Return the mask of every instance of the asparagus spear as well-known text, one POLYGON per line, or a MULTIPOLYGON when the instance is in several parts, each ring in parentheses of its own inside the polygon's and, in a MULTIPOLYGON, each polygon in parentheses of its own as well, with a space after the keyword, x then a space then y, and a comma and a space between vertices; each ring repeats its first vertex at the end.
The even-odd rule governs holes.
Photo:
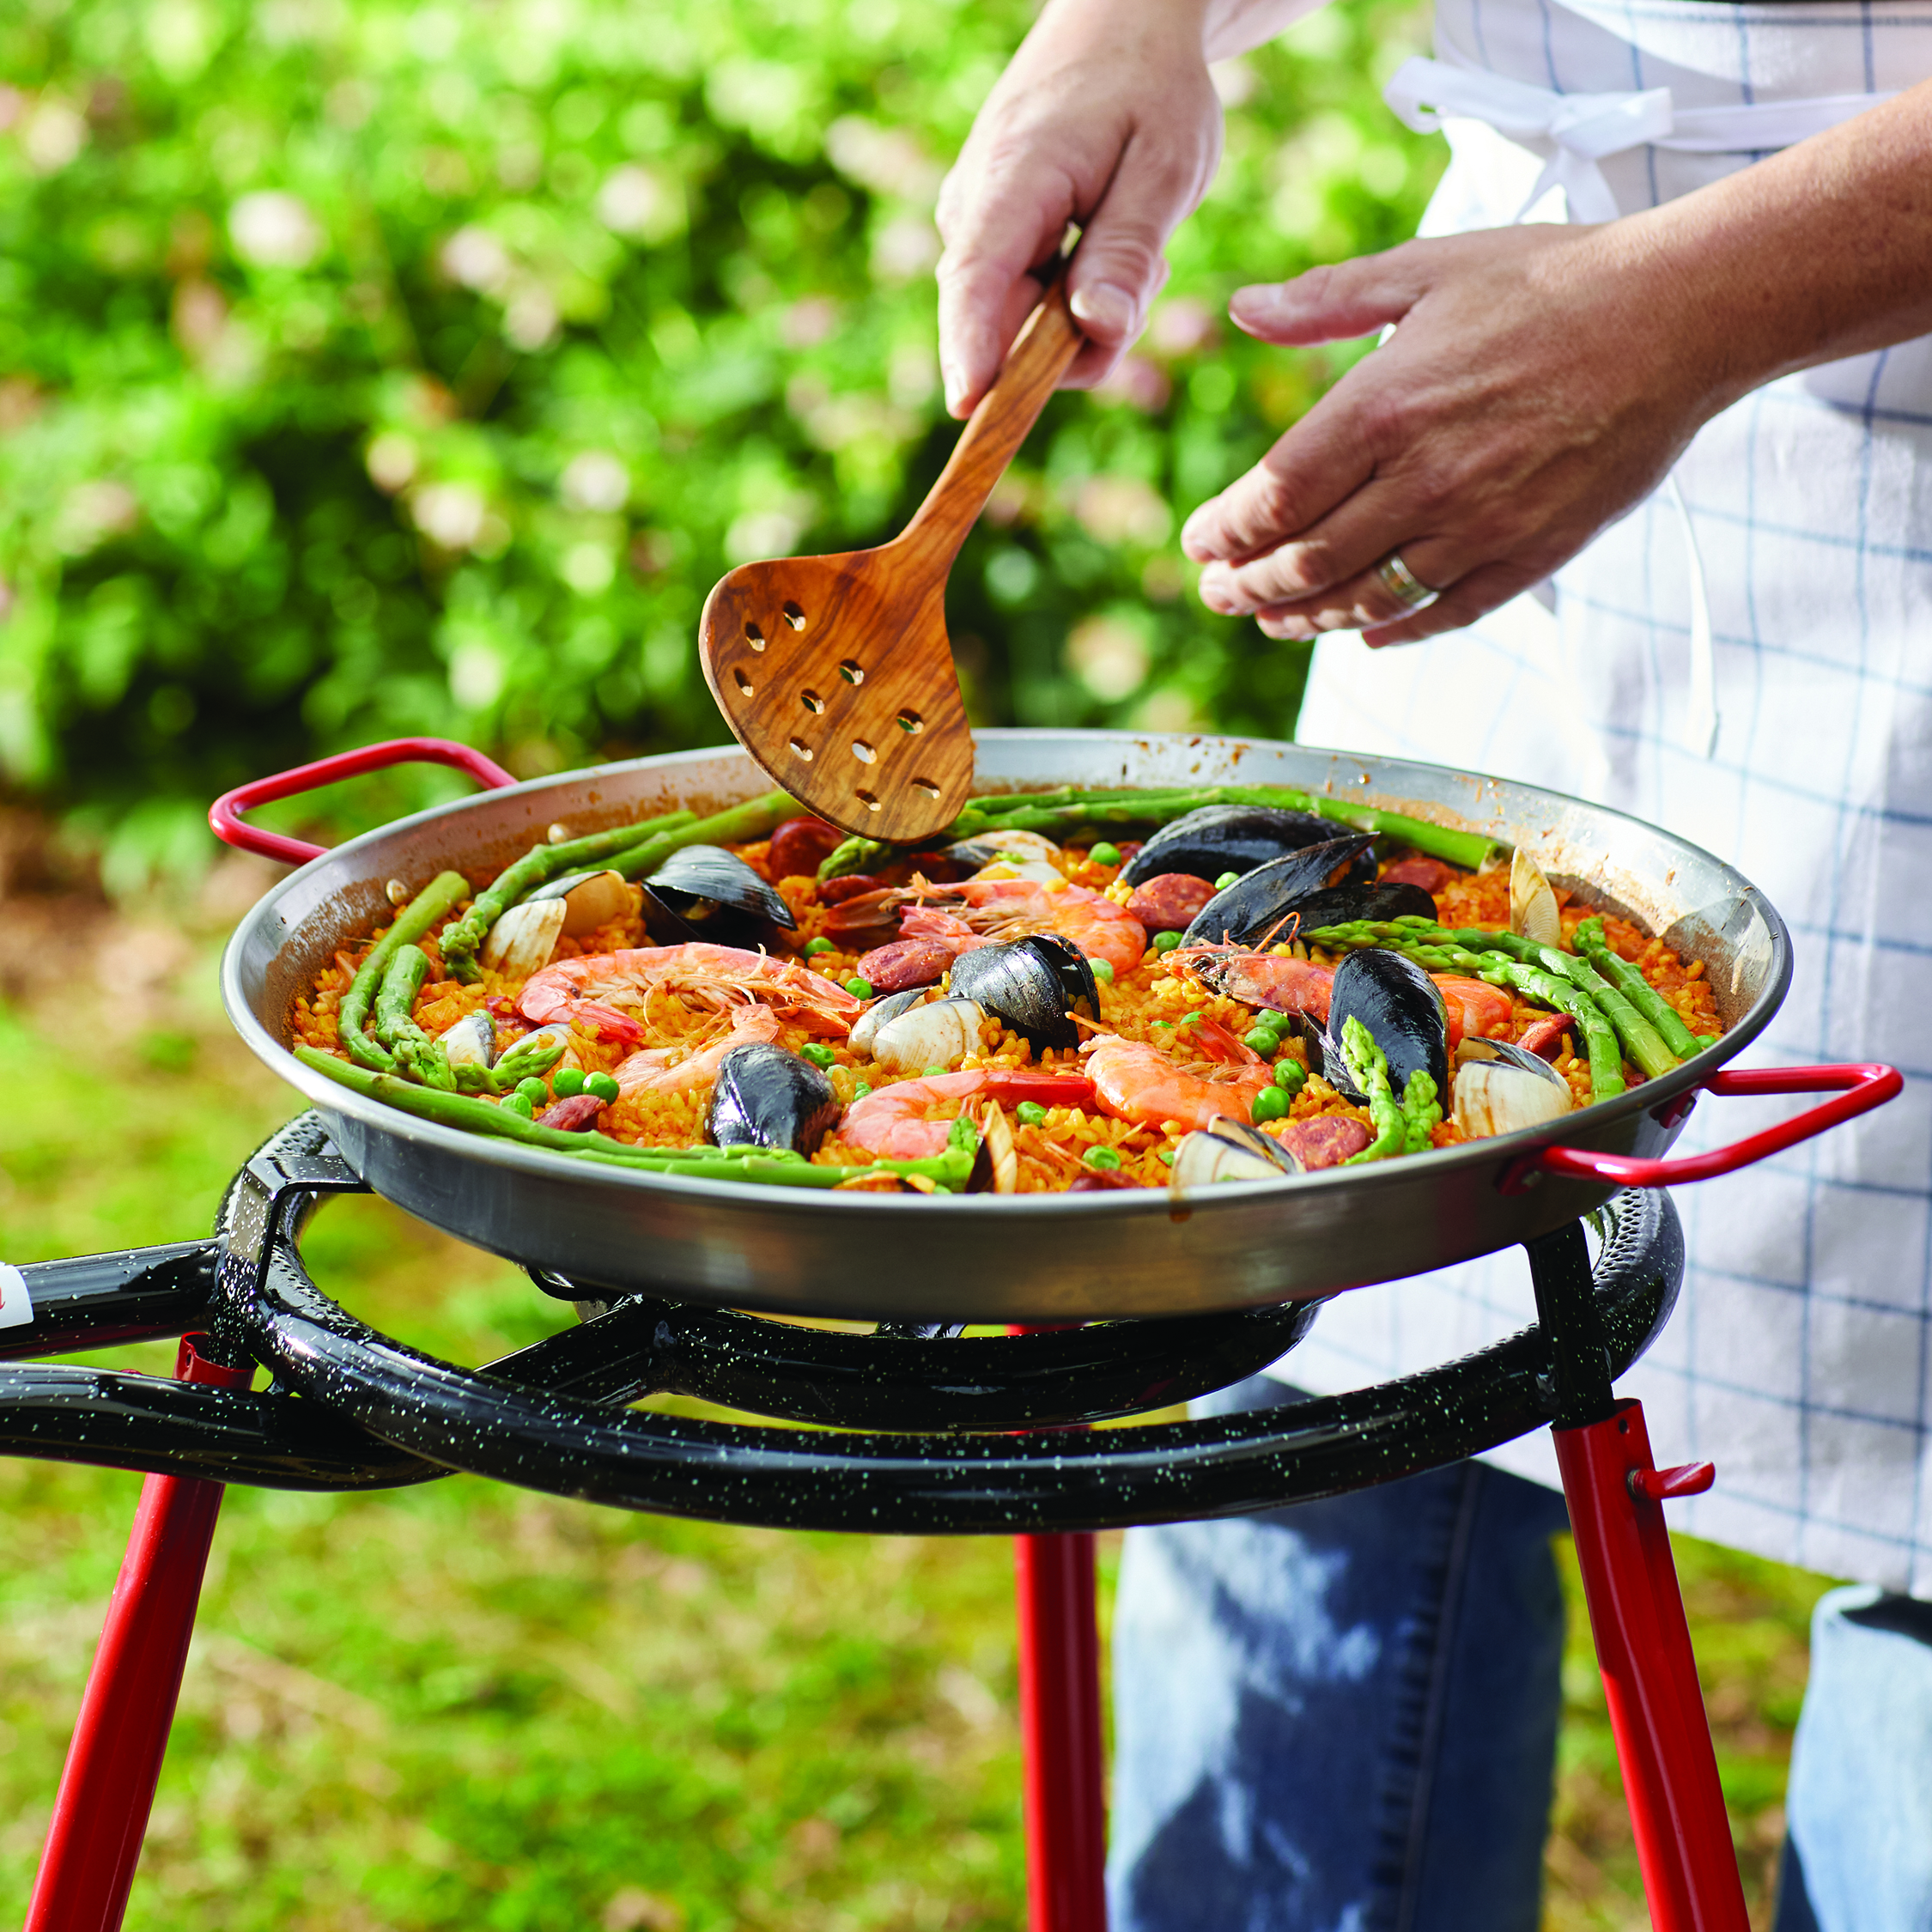
POLYGON ((447 872, 439 874, 398 916, 392 926, 367 956, 340 1003, 337 1016, 338 1036, 345 1048, 360 1065, 384 1073, 394 1068, 395 1057, 386 1048, 368 1038, 362 1026, 392 960, 405 945, 413 949, 435 923, 470 894, 468 881, 459 872, 447 872))
POLYGON ((506 1138, 591 1162, 646 1172, 672 1173, 697 1178, 761 1182, 788 1186, 829 1188, 860 1176, 883 1172, 929 1180, 949 1191, 960 1191, 968 1183, 978 1151, 978 1134, 969 1121, 955 1122, 945 1153, 913 1161, 877 1161, 864 1166, 817 1165, 789 1150, 743 1147, 640 1148, 602 1136, 548 1128, 483 1099, 420 1086, 386 1073, 370 1072, 301 1044, 292 1050, 300 1062, 363 1095, 413 1115, 461 1129, 506 1138))
POLYGON ((537 847, 507 868, 479 895, 460 920, 453 922, 440 941, 444 960, 453 977, 471 982, 481 975, 476 957, 490 928, 503 912, 550 880, 594 862, 632 878, 655 870, 674 851, 690 844, 744 842, 763 837, 801 808, 786 793, 774 791, 699 821, 690 811, 682 811, 556 845, 537 847))
MULTIPOLYGON (((1011 793, 972 799, 938 840, 947 842, 1005 830, 1026 829, 1060 838, 1078 827, 1167 823, 1193 811, 1212 805, 1254 805, 1317 814, 1341 825, 1383 835, 1473 871, 1502 848, 1485 835, 1461 831, 1386 810, 1307 793, 1293 787, 1224 787, 1187 789, 1085 791, 1066 787, 1042 793, 1011 793)), ((883 842, 856 836, 844 841, 819 867, 821 880, 864 870, 895 848, 883 842)))
POLYGON ((429 960, 417 945, 400 948, 392 957, 374 1000, 374 1016, 375 1036, 392 1054, 398 1071, 410 1074, 428 1087, 454 1092, 458 1083, 441 1047, 416 1024, 410 1014, 426 978, 429 960))
POLYGON ((1624 959, 1610 947, 1601 916, 1582 922, 1572 936, 1579 951, 1604 977, 1613 981, 1649 1018, 1671 1051, 1681 1059, 1689 1059, 1709 1043, 1692 1034, 1674 1007, 1654 987, 1635 964, 1624 959))

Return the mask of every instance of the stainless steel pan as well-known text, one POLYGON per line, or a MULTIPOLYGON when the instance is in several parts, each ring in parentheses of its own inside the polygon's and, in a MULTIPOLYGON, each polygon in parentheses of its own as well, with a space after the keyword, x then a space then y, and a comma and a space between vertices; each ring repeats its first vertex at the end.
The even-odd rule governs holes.
MULTIPOLYGON (((711 811, 762 791, 768 781, 737 748, 639 760, 504 787, 407 818, 313 858, 252 908, 226 949, 222 986, 228 1014, 256 1054, 327 1117, 343 1154, 378 1194, 469 1242, 600 1289, 665 1292, 732 1305, 878 1319, 1033 1321, 1191 1313, 1307 1297, 1420 1273, 1534 1237, 1601 1206, 1618 1187, 1720 1173, 1890 1097, 1898 1077, 1885 1068, 1798 1069, 1783 1076, 1717 1071, 1762 1030, 1785 994, 1792 966, 1787 932, 1770 902, 1736 871, 1697 847, 1627 817, 1560 795, 1442 768, 1239 738, 1139 737, 1121 732, 1003 731, 979 734, 976 791, 1133 784, 1285 783, 1479 829, 1526 847, 1558 882, 1579 886, 1706 964, 1728 1030, 1718 1043, 1669 1075, 1549 1127, 1412 1159, 1195 1191, 940 1198, 812 1193, 617 1173, 401 1116, 304 1068, 287 1050, 293 999, 340 945, 388 915, 387 880, 419 887, 440 869, 499 866, 540 841, 556 820, 579 833, 681 806, 711 811), (1728 1091, 1849 1090, 1783 1128, 1695 1163, 1661 1163, 1699 1088, 1728 1091)), ((283 857, 307 851, 242 824, 246 805, 404 757, 433 756, 502 778, 473 753, 433 741, 404 741, 242 788, 215 809, 222 835, 283 857)))

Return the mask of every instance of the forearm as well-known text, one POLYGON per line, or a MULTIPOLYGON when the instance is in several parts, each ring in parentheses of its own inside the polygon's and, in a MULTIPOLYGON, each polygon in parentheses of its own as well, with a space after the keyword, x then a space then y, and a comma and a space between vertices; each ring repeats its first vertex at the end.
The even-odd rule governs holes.
POLYGON ((1839 126, 1692 193, 1599 231, 1613 270, 1629 270, 1658 294, 1658 313, 1674 314, 1686 348, 1708 375, 1711 403, 1718 407, 1781 374, 1932 333, 1932 82, 1839 126))
POLYGON ((1203 19, 1202 42, 1205 58, 1212 64, 1244 53, 1279 36, 1298 20, 1316 10, 1328 0, 1207 0, 1203 19))

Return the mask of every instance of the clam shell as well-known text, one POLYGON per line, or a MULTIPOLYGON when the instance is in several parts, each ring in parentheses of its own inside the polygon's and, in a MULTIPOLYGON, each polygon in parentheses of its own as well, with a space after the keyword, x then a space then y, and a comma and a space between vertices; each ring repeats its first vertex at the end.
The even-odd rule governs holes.
POLYGON ((1543 1078, 1513 1063, 1501 1060, 1473 1060, 1461 1066, 1455 1079, 1452 1118, 1464 1133, 1472 1138, 1485 1138, 1546 1124, 1571 1110, 1572 1097, 1562 1078, 1543 1078))
POLYGON ((562 899, 567 910, 562 933, 568 937, 580 937, 612 921, 624 917, 630 912, 630 888, 619 872, 605 870, 571 875, 554 881, 531 895, 531 902, 562 899))
POLYGON ((873 1036, 870 1057, 891 1071, 917 1072, 932 1065, 951 1067, 979 1045, 979 1028, 985 1017, 984 1011, 972 999, 950 998, 908 1010, 879 1028, 873 1036))
POLYGON ((443 1033, 439 1041, 450 1066, 471 1066, 488 1070, 495 1061, 495 1027, 489 1012, 479 1008, 465 1016, 443 1033))
POLYGON ((1173 1188, 1182 1188, 1236 1180, 1275 1179, 1303 1172, 1301 1163, 1273 1138, 1230 1116, 1222 1116, 1184 1136, 1176 1150, 1171 1170, 1173 1188))
POLYGON ((1562 931, 1559 908, 1553 892, 1542 871, 1519 846, 1512 857, 1510 886, 1510 930, 1540 945, 1556 946, 1561 944, 1562 931))
POLYGON ((478 956, 483 967, 510 978, 525 979, 547 966, 563 929, 568 910, 561 899, 529 900, 508 908, 493 923, 478 956))

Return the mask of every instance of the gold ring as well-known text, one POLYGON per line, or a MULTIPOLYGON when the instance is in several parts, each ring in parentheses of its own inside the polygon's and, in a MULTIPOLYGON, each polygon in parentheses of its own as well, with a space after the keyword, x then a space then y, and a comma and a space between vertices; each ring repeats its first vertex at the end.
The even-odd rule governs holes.
POLYGON ((1398 552, 1392 551, 1375 567, 1373 574, 1391 596, 1408 611, 1419 611, 1433 604, 1441 593, 1421 582, 1404 562, 1398 552))

